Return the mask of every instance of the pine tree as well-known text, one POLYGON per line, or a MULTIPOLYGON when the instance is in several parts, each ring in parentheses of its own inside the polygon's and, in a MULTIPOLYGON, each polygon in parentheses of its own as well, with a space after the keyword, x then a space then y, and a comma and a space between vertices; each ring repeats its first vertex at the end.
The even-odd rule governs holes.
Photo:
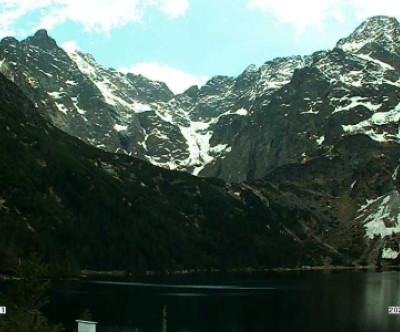
POLYGON ((15 280, 10 282, 5 300, 7 304, 7 312, 4 323, 5 327, 5 331, 32 332, 60 332, 65 330, 61 325, 50 323, 41 311, 44 305, 48 303, 49 299, 48 294, 50 283, 46 278, 48 275, 48 266, 42 262, 37 255, 33 255, 28 259, 21 262, 15 270, 15 280))

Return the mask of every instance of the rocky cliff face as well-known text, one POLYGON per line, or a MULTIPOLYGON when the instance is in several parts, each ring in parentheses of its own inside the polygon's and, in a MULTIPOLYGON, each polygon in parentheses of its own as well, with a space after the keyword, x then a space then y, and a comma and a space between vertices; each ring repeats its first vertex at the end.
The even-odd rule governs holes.
POLYGON ((394 18, 379 16, 367 20, 348 37, 340 40, 333 50, 319 52, 303 57, 276 58, 259 67, 249 66, 238 78, 215 76, 201 88, 193 87, 179 95, 174 95, 165 84, 131 74, 124 75, 115 70, 102 67, 90 55, 77 51, 67 55, 43 30, 21 42, 11 38, 4 39, 0 46, 0 70, 20 87, 49 119, 61 129, 95 146, 112 152, 132 154, 162 167, 187 171, 195 175, 212 176, 235 182, 262 178, 276 167, 320 155, 335 146, 343 136, 362 133, 378 141, 398 141, 400 41, 398 21, 394 18))
POLYGON ((379 143, 364 135, 359 134, 345 137, 331 150, 324 155, 313 158, 302 164, 289 164, 276 169, 265 178, 251 184, 270 201, 270 207, 277 206, 282 219, 290 220, 294 223, 300 223, 315 239, 332 247, 345 256, 355 258, 354 262, 363 265, 397 264, 400 260, 399 254, 400 232, 399 193, 400 185, 399 166, 400 150, 396 142, 379 143))
POLYGON ((239 181, 263 177, 276 167, 289 163, 303 161, 321 154, 335 146, 344 136, 362 133, 379 142, 400 141, 398 123, 400 118, 399 107, 399 73, 398 68, 399 54, 398 33, 399 25, 396 20, 384 17, 375 17, 365 22, 349 37, 340 41, 332 51, 314 53, 291 75, 290 80, 270 95, 265 93, 257 94, 243 106, 250 111, 248 116, 240 120, 240 129, 235 136, 230 135, 226 142, 232 151, 223 160, 219 159, 206 167, 202 174, 218 176, 228 180, 239 181))

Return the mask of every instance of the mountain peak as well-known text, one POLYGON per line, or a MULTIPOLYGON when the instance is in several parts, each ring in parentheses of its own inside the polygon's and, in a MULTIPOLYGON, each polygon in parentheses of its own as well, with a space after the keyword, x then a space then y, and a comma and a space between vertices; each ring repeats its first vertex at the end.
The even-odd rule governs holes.
POLYGON ((43 38, 41 39, 48 38, 49 38, 48 33, 46 29, 41 29, 37 31, 34 35, 34 37, 39 38, 43 38))
POLYGON ((47 30, 43 29, 39 29, 33 36, 27 38, 24 42, 26 42, 37 46, 43 49, 51 49, 58 46, 56 42, 53 38, 49 37, 47 30))
POLYGON ((380 16, 374 16, 367 19, 360 25, 356 29, 350 36, 340 39, 336 46, 346 52, 363 53, 362 49, 365 45, 373 43, 380 43, 386 50, 391 51, 399 46, 400 46, 400 24, 396 18, 388 16, 378 15, 380 16))
POLYGON ((19 44, 18 40, 16 38, 12 37, 3 37, 5 38, 1 39, 0 44, 19 44))
POLYGON ((245 70, 245 72, 256 72, 260 69, 254 64, 250 64, 245 70))
POLYGON ((398 26, 399 24, 398 20, 395 17, 382 15, 375 15, 377 16, 372 16, 366 19, 361 25, 362 26, 381 27, 396 25, 398 26))

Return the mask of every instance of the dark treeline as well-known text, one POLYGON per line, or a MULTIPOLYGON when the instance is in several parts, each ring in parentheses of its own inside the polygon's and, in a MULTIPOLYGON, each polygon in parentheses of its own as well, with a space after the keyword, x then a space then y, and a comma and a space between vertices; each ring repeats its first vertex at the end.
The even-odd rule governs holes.
MULTIPOLYGON (((251 190, 242 186, 228 185, 217 179, 197 178, 183 173, 168 171, 127 156, 110 154, 91 147, 49 125, 34 111, 32 106, 12 83, 0 78, 1 91, 0 116, 0 246, 1 257, 0 270, 6 271, 31 252, 38 252, 51 266, 50 271, 55 274, 76 274, 82 269, 105 270, 124 270, 134 273, 141 273, 148 270, 156 271, 190 269, 296 266, 303 264, 321 264, 323 256, 330 255, 324 248, 309 241, 297 242, 284 228, 284 222, 264 200, 251 190)), ((299 235, 307 238, 300 226, 292 225, 299 235)))

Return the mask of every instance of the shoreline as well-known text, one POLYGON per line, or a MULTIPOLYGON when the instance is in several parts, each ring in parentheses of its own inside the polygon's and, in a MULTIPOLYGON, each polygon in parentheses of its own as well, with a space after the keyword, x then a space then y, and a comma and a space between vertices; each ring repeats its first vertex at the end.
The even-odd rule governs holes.
MULTIPOLYGON (((133 274, 125 271, 117 270, 108 271, 96 270, 81 270, 79 275, 61 276, 54 279, 58 280, 89 280, 95 277, 99 277, 103 278, 108 277, 114 279, 127 279, 142 278, 158 276, 178 276, 202 274, 220 274, 224 273, 231 274, 239 273, 248 274, 268 272, 289 272, 328 271, 375 271, 375 272, 400 270, 400 265, 389 265, 381 267, 377 267, 373 264, 368 266, 304 266, 293 268, 286 268, 282 267, 278 268, 252 268, 230 269, 225 270, 217 269, 200 269, 184 270, 168 271, 168 270, 160 272, 156 271, 149 271, 139 274, 133 274)), ((19 280, 20 278, 7 274, 0 273, 0 281, 15 280, 19 280)))
POLYGON ((252 268, 230 269, 225 270, 217 269, 200 269, 184 270, 168 271, 168 270, 160 272, 154 271, 147 271, 141 274, 132 274, 125 271, 106 271, 82 270, 80 276, 71 277, 77 279, 89 279, 93 277, 101 277, 124 278, 146 277, 161 276, 177 276, 201 274, 216 274, 225 273, 229 274, 240 273, 249 274, 267 272, 296 272, 319 271, 348 271, 352 270, 357 271, 376 271, 395 270, 400 269, 400 265, 390 265, 382 267, 377 267, 373 264, 368 266, 304 266, 293 268, 286 268, 282 267, 278 268, 252 268))

